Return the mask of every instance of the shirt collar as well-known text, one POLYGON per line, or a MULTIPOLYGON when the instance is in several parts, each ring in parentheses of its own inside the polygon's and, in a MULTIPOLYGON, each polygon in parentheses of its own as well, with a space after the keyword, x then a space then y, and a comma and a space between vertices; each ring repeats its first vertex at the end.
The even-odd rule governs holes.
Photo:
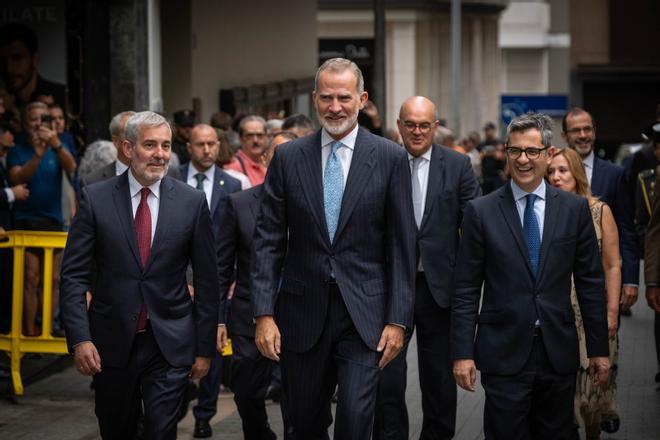
MULTIPOLYGON (((355 144, 359 127, 359 124, 355 124, 357 125, 343 138, 338 140, 341 144, 352 150, 354 149, 355 144)), ((324 147, 329 144, 336 141, 330 136, 323 127, 321 135, 321 146, 324 147)))
POLYGON ((592 150, 588 156, 583 159, 583 164, 588 167, 592 169, 594 168, 594 152, 592 148, 592 150))
MULTIPOLYGON (((188 168, 188 174, 187 179, 189 179, 193 177, 200 172, 193 164, 194 163, 190 162, 188 168)), ((209 181, 213 181, 214 177, 215 166, 211 166, 210 168, 200 173, 204 174, 209 181)))
POLYGON ((529 194, 534 194, 540 198, 540 199, 545 200, 546 196, 546 184, 544 178, 541 182, 533 192, 529 193, 520 188, 512 179, 511 182, 511 187, 513 194, 514 200, 517 201, 529 194))
POLYGON ((115 165, 115 169, 116 175, 119 175, 124 173, 128 168, 128 166, 123 163, 119 160, 116 160, 115 165))
MULTIPOLYGON (((419 157, 425 159, 425 160, 430 162, 431 158, 432 150, 433 148, 431 147, 423 154, 417 157, 419 157)), ((409 160, 413 160, 415 157, 408 152, 408 158, 409 160)))
MULTIPOLYGON (((128 176, 129 186, 131 198, 135 197, 139 193, 143 187, 137 180, 133 175, 133 171, 129 168, 128 176)), ((148 187, 151 191, 154 196, 158 199, 160 192, 160 184, 162 179, 160 179, 148 187)))

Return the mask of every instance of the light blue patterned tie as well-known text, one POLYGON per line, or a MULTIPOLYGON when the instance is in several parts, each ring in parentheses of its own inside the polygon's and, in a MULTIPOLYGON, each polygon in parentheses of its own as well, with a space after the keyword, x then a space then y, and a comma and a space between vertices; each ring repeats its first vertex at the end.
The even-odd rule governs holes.
POLYGON ((336 141, 331 144, 331 152, 327 160, 324 172, 323 182, 324 196, 324 205, 326 221, 330 241, 332 244, 337 227, 340 213, 344 185, 342 165, 336 153, 341 146, 341 142, 336 141))
POLYGON ((535 194, 529 194, 525 197, 527 198, 523 221, 523 232, 527 246, 532 272, 536 279, 538 269, 539 257, 541 241, 539 225, 534 210, 534 204, 537 197, 535 194))

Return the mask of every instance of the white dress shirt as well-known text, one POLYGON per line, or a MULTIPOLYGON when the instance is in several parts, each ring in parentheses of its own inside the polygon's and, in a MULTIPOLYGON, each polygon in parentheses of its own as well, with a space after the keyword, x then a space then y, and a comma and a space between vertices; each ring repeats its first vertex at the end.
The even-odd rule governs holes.
MULTIPOLYGON (((546 196, 546 185, 545 180, 542 180, 540 185, 531 193, 537 195, 537 198, 534 204, 534 212, 536 216, 541 240, 543 236, 544 220, 546 196)), ((511 187, 521 223, 522 226, 524 223, 524 213, 527 201, 526 197, 529 193, 523 190, 511 179, 511 187)))
MULTIPOLYGON (((206 177, 203 182, 203 186, 209 208, 210 208, 211 204, 212 195, 214 178, 215 170, 215 166, 211 166, 209 169, 201 173, 205 175, 206 177)), ((197 186, 197 181, 196 174, 200 173, 191 162, 188 167, 188 173, 186 182, 195 189, 197 186)))
POLYGON ((592 150, 588 156, 583 159, 583 163, 585 170, 586 175, 590 186, 591 184, 594 167, 594 152, 592 148, 592 150))
MULTIPOLYGON (((161 179, 149 186, 150 193, 147 199, 147 204, 148 204, 151 216, 151 242, 153 243, 158 218, 159 208, 160 187, 161 179)), ((141 190, 143 187, 136 179, 133 175, 132 169, 128 174, 129 187, 131 199, 133 218, 134 220, 141 198, 141 190)))
MULTIPOLYGON (((336 153, 341 163, 342 167, 345 188, 346 184, 351 163, 359 126, 357 123, 353 130, 347 134, 344 138, 340 139, 342 146, 338 149, 336 153)), ((322 156, 322 169, 324 173, 327 161, 332 149, 331 144, 336 141, 323 128, 321 136, 322 156)))
POLYGON ((122 161, 116 160, 115 163, 115 173, 116 175, 120 175, 124 173, 128 168, 129 167, 121 162, 122 161))
MULTIPOLYGON (((418 172, 418 177, 421 191, 422 199, 421 208, 421 212, 424 213, 426 200, 427 196, 429 173, 432 150, 430 147, 425 153, 418 157, 422 158, 419 163, 418 172)), ((413 159, 416 158, 409 153, 408 152, 408 156, 411 173, 413 168, 413 159)))

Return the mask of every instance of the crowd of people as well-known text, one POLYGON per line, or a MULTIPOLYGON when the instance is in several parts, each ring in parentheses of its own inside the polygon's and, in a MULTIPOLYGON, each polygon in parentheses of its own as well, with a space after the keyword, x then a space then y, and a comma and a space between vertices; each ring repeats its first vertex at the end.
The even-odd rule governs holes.
MULTIPOLYGON (((487 438, 576 438, 579 426, 590 440, 620 428, 616 402, 619 315, 628 311, 638 297, 640 260, 646 254, 647 301, 655 311, 656 344, 660 343, 659 204, 654 193, 660 149, 660 118, 643 131, 648 143, 619 167, 595 155, 596 124, 591 113, 572 107, 562 119, 563 150, 552 145, 552 119, 539 113, 514 118, 501 141, 494 123, 485 124, 483 140, 475 130, 459 140, 438 116, 435 104, 423 96, 412 97, 401 104, 396 130, 382 130, 378 108, 368 99, 360 69, 347 59, 331 59, 317 70, 313 98, 321 130, 305 114, 267 120, 258 115, 215 113, 205 125, 192 110, 175 111, 171 121, 158 113, 123 111, 109 121, 109 138, 88 144, 82 155, 67 128, 64 107, 51 96, 34 97, 21 108, 21 120, 5 117, 0 96, 0 219, 5 230, 70 231, 66 249, 53 258, 53 329, 40 329, 40 295, 43 254, 39 249, 26 249, 23 335, 65 335, 79 372, 92 377, 100 432, 106 438, 176 438, 176 425, 186 413, 198 378, 194 437, 210 437, 221 382, 232 389, 246 439, 276 439, 266 416, 265 398, 278 394, 287 439, 324 439, 333 420, 330 403, 336 401, 335 439, 408 439, 409 429, 405 398, 408 343, 416 330, 423 421, 421 438, 453 438, 456 424, 456 385, 473 392, 478 368, 486 395, 484 430, 487 438), (233 352, 230 373, 221 353, 231 339, 233 352)), ((0 333, 10 331, 12 253, 0 250, 0 333)))

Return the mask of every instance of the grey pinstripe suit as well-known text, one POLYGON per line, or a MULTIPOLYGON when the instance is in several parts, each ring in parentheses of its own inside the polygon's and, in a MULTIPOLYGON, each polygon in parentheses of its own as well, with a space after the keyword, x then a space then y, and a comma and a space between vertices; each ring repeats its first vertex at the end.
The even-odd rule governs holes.
POLYGON ((340 387, 334 438, 363 439, 370 436, 379 371, 377 367, 379 355, 375 350, 386 322, 410 327, 412 322, 415 252, 415 226, 411 199, 410 174, 405 150, 393 143, 359 129, 342 203, 338 226, 333 243, 329 241, 323 205, 321 153, 321 132, 278 146, 266 178, 261 211, 255 230, 253 263, 251 276, 254 316, 274 315, 282 335, 282 368, 284 387, 290 402, 290 419, 297 436, 304 439, 322 437, 330 422, 324 415, 336 382, 340 387))

